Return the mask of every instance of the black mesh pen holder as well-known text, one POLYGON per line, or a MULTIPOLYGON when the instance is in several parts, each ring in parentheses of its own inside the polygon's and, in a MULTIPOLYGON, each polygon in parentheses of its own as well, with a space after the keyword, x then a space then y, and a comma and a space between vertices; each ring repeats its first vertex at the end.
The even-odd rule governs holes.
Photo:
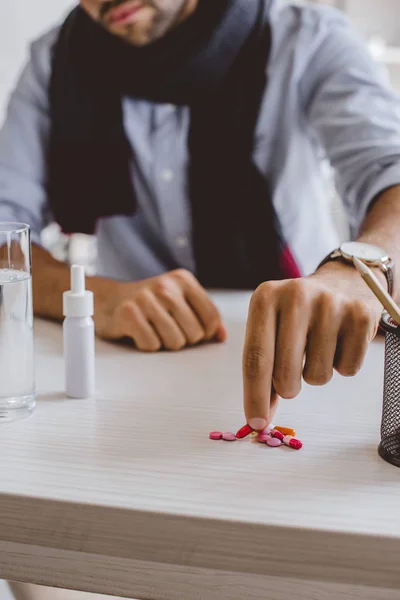
POLYGON ((381 327, 385 332, 385 355, 384 378, 383 405, 381 429, 381 441, 378 450, 380 455, 384 460, 400 468, 400 326, 396 325, 388 313, 383 313, 381 321, 381 327))

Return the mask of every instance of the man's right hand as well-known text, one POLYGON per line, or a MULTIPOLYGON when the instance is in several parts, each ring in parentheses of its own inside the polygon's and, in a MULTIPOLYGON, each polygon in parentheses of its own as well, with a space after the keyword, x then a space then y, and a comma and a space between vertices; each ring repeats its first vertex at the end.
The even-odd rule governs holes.
MULTIPOLYGON (((188 270, 179 269, 156 277, 137 282, 125 283, 97 277, 86 277, 86 288, 94 292, 96 333, 101 337, 111 339, 131 338, 139 350, 151 352, 165 348, 171 350, 176 350, 205 341, 225 341, 227 334, 218 310, 205 290, 188 270)), ((70 273, 68 267, 51 256, 48 251, 33 243, 32 247, 33 269, 33 299, 35 315, 62 321, 62 293, 70 288, 70 273)))
POLYGON ((140 351, 154 352, 163 348, 176 351, 203 341, 225 341, 227 334, 218 310, 206 291, 189 271, 180 269, 156 277, 133 283, 126 283, 111 281, 106 281, 108 292, 96 306, 95 322, 97 334, 106 339, 131 338, 140 351))

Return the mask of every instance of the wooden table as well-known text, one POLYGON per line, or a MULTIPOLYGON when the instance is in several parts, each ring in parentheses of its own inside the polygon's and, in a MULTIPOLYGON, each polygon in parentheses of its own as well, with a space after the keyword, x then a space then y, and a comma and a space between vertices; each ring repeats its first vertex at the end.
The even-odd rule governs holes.
POLYGON ((226 345, 204 346, 177 354, 144 355, 108 343, 98 342, 98 399, 74 402, 63 397, 62 331, 56 324, 36 323, 39 404, 32 418, 0 427, 0 578, 152 600, 276 599, 325 600, 352 599, 390 600, 400 598, 400 470, 385 463, 378 457, 383 351, 382 339, 372 345, 363 371, 356 379, 336 379, 324 389, 305 387, 299 400, 282 402, 277 422, 295 427, 305 446, 301 452, 269 448, 249 441, 230 443, 208 441, 210 429, 235 430, 243 424, 241 381, 241 355, 249 294, 220 294, 216 298, 226 316, 230 339, 226 345))

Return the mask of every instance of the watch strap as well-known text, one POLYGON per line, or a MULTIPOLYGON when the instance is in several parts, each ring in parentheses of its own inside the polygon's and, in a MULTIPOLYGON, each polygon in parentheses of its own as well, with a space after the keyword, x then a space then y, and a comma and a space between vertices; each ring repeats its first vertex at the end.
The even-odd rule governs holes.
POLYGON ((394 263, 391 259, 387 264, 384 265, 382 269, 386 277, 388 284, 388 291, 390 296, 393 296, 394 284, 394 263))
POLYGON ((329 253, 319 264, 316 270, 318 270, 323 266, 329 262, 334 261, 332 260, 337 260, 341 258, 341 253, 340 255, 339 250, 335 250, 335 251, 329 253))

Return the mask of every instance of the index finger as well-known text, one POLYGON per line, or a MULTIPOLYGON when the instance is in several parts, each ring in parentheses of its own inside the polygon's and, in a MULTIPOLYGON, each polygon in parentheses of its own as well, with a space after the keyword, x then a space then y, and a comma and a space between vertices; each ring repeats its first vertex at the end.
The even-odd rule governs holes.
POLYGON ((276 408, 277 400, 276 394, 272 387, 272 380, 274 364, 277 320, 277 310, 271 293, 268 293, 268 288, 261 287, 257 289, 252 298, 250 304, 243 357, 244 408, 247 422, 254 430, 261 430, 269 424, 276 408))

